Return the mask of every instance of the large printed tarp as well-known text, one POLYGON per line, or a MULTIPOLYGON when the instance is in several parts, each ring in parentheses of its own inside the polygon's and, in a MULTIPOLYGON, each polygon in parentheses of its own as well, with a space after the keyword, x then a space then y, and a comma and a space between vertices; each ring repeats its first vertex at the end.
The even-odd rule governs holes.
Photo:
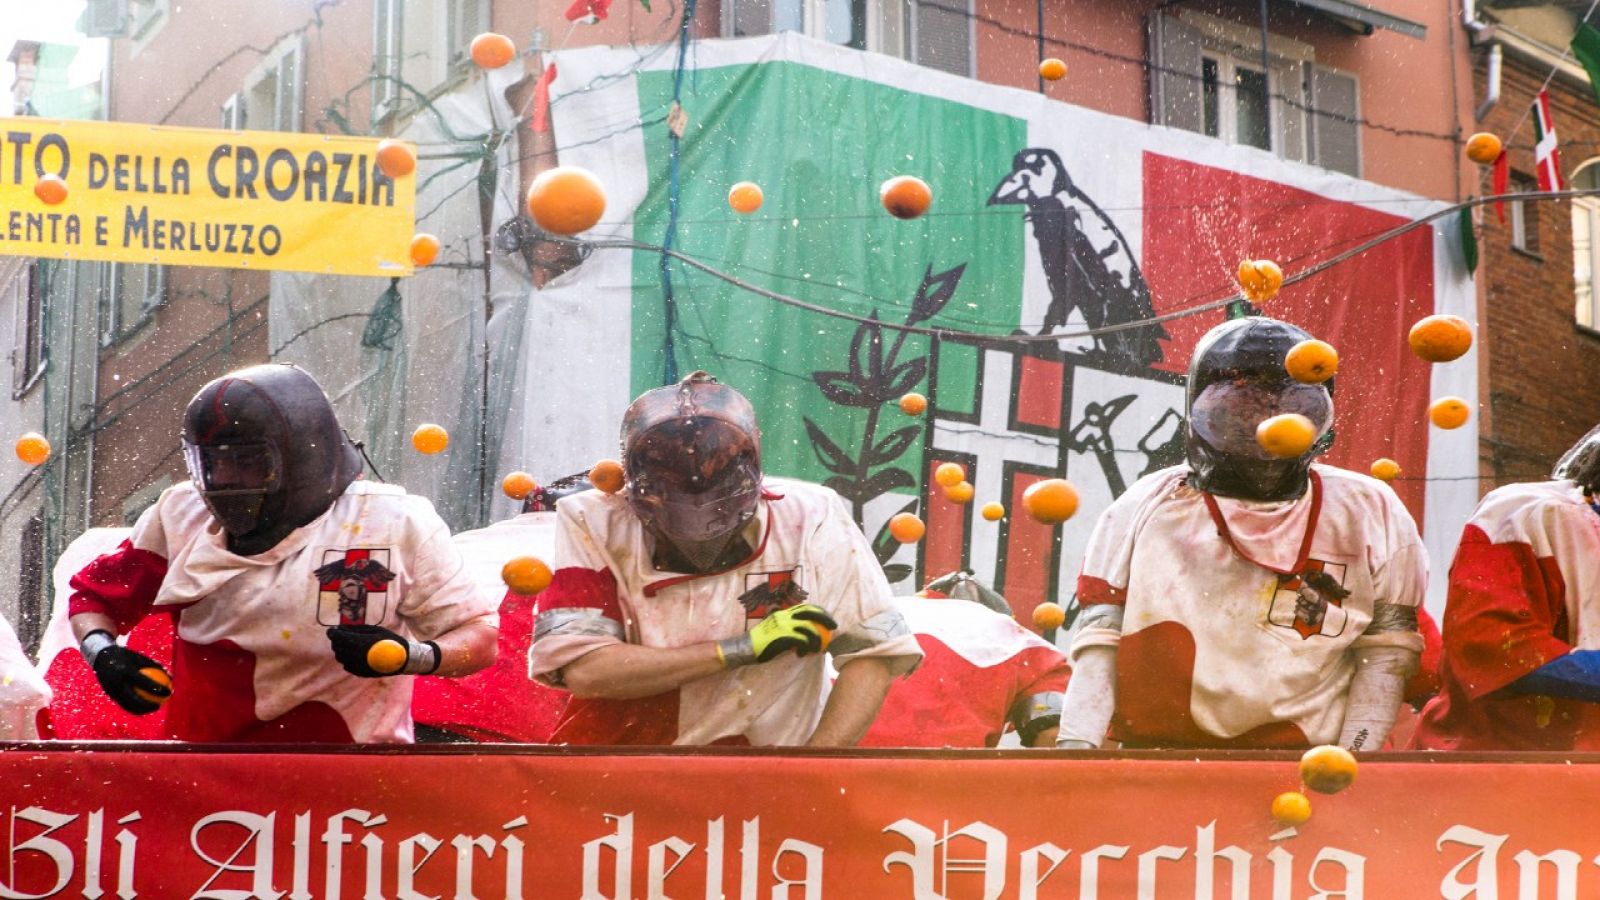
MULTIPOLYGON (((560 162, 594 170, 608 188, 607 216, 588 236, 665 243, 731 277, 723 280, 652 251, 601 250, 533 295, 521 345, 522 401, 506 425, 503 457, 552 474, 579 469, 614 451, 619 414, 636 393, 702 367, 750 395, 760 414, 768 471, 828 483, 844 495, 897 580, 970 566, 1025 614, 1038 602, 1068 595, 1095 515, 1142 474, 1181 460, 1182 375, 1197 337, 1223 317, 1220 310, 1093 339, 1072 334, 1228 297, 1240 258, 1275 258, 1290 275, 1443 206, 1438 202, 1186 132, 1161 128, 791 35, 693 44, 680 81, 674 53, 594 48, 559 53, 551 103, 560 162), (1056 530, 1017 515, 1019 494, 1037 478, 1068 476, 1084 497, 1079 515, 1056 530), (893 220, 878 206, 878 183, 895 174, 917 174, 933 186, 933 210, 916 221, 893 220), (931 468, 943 459, 965 462, 978 502, 957 507, 929 488, 931 468), (901 548, 883 533, 887 518, 904 509, 918 510, 931 525, 925 542, 901 548), (728 209, 727 189, 743 179, 763 185, 766 205, 747 217, 728 209), (732 279, 867 320, 833 318, 765 299, 732 279), (933 399, 926 418, 907 418, 892 402, 909 389, 933 399), (676 101, 687 121, 675 161, 667 123, 676 101), (976 507, 999 499, 1013 514, 990 523, 976 507), (904 324, 946 330, 938 339, 894 330, 904 324)), ((1422 227, 1286 288, 1265 311, 1301 325, 1339 348, 1337 443, 1328 461, 1364 472, 1379 455, 1397 459, 1406 474, 1394 486, 1421 524, 1437 571, 1442 573, 1477 495, 1476 424, 1445 433, 1425 424, 1429 397, 1456 393, 1476 408, 1476 354, 1431 370, 1405 350, 1408 324, 1435 310, 1475 318, 1470 276, 1452 260, 1445 229, 1422 227)))
POLYGON ((219 752, 216 748, 123 751, 1 746, 0 897, 287 898, 580 898, 590 900, 657 898, 986 900, 1184 898, 1531 900, 1596 896, 1600 829, 1581 801, 1600 792, 1600 766, 1593 755, 1517 762, 1463 762, 1457 757, 1363 762, 1355 784, 1335 796, 1313 795, 1311 821, 1287 830, 1267 815, 1272 797, 1297 785, 1292 755, 1205 759, 1072 757, 1057 753, 872 754, 610 754, 413 750, 394 753, 219 752))

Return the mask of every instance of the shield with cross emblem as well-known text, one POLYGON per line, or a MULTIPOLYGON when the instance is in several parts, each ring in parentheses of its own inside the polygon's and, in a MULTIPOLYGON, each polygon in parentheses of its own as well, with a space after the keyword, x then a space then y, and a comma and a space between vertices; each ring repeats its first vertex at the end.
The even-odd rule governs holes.
POLYGON ((385 548, 324 549, 323 564, 313 573, 319 585, 317 623, 324 626, 366 624, 381 622, 386 615, 388 596, 387 586, 397 575, 388 567, 390 550, 385 548))

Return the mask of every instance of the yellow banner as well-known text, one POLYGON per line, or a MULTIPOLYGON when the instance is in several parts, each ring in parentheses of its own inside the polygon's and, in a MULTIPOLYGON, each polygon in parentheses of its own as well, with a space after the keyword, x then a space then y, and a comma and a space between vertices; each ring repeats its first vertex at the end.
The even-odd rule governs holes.
POLYGON ((263 269, 371 276, 411 275, 409 248, 415 227, 415 174, 391 180, 377 168, 377 139, 293 133, 193 129, 106 122, 0 118, 0 254, 171 265, 263 269), (46 174, 62 176, 68 189, 65 198, 51 205, 36 196, 35 187, 46 174))

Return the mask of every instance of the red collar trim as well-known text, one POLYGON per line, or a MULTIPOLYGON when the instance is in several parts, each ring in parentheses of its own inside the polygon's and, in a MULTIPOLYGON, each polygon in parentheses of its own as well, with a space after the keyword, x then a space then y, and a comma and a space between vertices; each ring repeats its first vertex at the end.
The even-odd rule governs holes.
POLYGON ((1250 563, 1279 575, 1294 575, 1303 572, 1307 565, 1316 528, 1319 521, 1322 501, 1322 489, 1319 474, 1314 470, 1310 470, 1311 504, 1307 527, 1294 566, 1288 569, 1280 569, 1265 564, 1249 556, 1238 546, 1214 497, 1210 492, 1201 492, 1218 534, 1239 557, 1250 563))
MULTIPOLYGON (((659 591, 681 584, 700 579, 714 577, 747 566, 763 555, 772 527, 772 514, 769 508, 767 522, 758 545, 750 556, 735 564, 712 572, 677 575, 649 583, 642 589, 646 598, 653 598, 659 591)), ((763 489, 762 496, 764 500, 782 499, 782 495, 773 494, 763 489)))

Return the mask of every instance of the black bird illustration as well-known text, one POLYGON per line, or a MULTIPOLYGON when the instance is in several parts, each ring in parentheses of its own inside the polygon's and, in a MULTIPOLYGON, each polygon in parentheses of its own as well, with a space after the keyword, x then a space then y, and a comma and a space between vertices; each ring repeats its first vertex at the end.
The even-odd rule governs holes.
MULTIPOLYGON (((1149 288, 1124 236, 1095 202, 1076 187, 1056 152, 1047 148, 1029 148, 1016 153, 1012 171, 993 191, 987 205, 1024 204, 1039 251, 1051 297, 1040 334, 1048 334, 1063 327, 1073 309, 1079 310, 1090 328, 1142 320, 1155 315, 1149 288)), ((1161 325, 1157 324, 1095 336, 1095 350, 1139 370, 1163 359, 1159 341, 1170 337, 1161 325)))

